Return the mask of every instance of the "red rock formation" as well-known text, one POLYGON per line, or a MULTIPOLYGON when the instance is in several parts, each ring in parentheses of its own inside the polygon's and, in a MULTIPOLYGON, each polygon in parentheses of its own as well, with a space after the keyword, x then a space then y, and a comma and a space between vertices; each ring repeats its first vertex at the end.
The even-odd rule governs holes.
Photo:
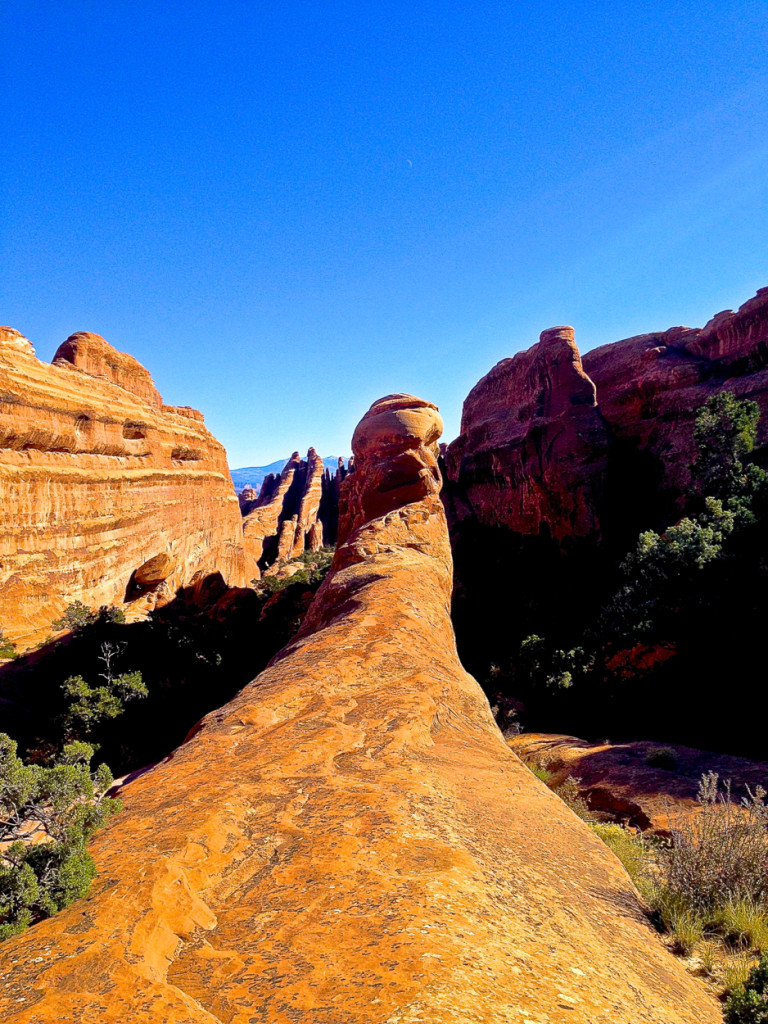
POLYGON ((464 404, 460 437, 447 448, 446 461, 448 476, 461 487, 461 496, 454 507, 457 520, 470 519, 485 525, 502 526, 526 535, 546 530, 559 540, 566 536, 586 536, 599 531, 599 508, 610 438, 596 401, 594 385, 585 372, 569 326, 543 331, 538 345, 498 364, 473 389, 464 404))
POLYGON ((356 471, 344 484, 346 504, 333 570, 318 593, 299 634, 233 702, 206 718, 175 755, 122 788, 125 809, 92 845, 99 871, 91 896, 0 946, 0 1017, 9 1024, 44 1024, 56 1020, 86 1024, 192 1024, 264 1022, 271 1024, 384 1024, 400 1020, 448 1024, 533 1020, 559 1024, 716 1024, 719 1007, 662 947, 617 859, 509 751, 493 722, 486 699, 457 661, 450 624, 451 560, 436 461, 440 422, 435 407, 408 396, 392 396, 373 405, 355 434, 356 471))
POLYGON ((264 480, 256 506, 247 511, 244 508, 245 517, 242 524, 246 561, 246 574, 248 579, 259 578, 265 540, 279 535, 283 514, 283 507, 297 471, 302 464, 298 452, 294 452, 286 464, 278 478, 274 479, 271 474, 264 480))
POLYGON ((197 411, 164 405, 147 371, 131 357, 115 350, 97 335, 75 334, 58 349, 52 366, 37 359, 29 342, 14 330, 0 329, 0 497, 4 509, 0 529, 0 620, 6 633, 24 645, 40 639, 69 602, 78 599, 93 607, 141 597, 146 608, 188 581, 197 572, 220 571, 233 586, 243 582, 242 525, 228 475, 224 449, 207 431, 197 411))
POLYGON ((324 469, 323 461, 314 448, 310 448, 307 453, 306 468, 306 473, 298 509, 294 543, 290 557, 298 557, 304 551, 309 538, 309 534, 317 519, 320 507, 324 469))
POLYGON ((763 415, 759 430, 760 444, 768 444, 768 290, 763 288, 737 311, 720 312, 702 330, 677 327, 616 342, 579 356, 570 327, 545 330, 538 345, 498 364, 471 391, 464 406, 460 436, 447 448, 446 463, 453 517, 458 524, 467 521, 506 528, 525 536, 546 533, 559 540, 603 533, 603 515, 616 519, 639 505, 648 506, 646 528, 660 517, 674 518, 682 509, 694 458, 693 430, 696 412, 712 394, 724 389, 759 402, 763 415), (610 491, 614 507, 606 511, 602 501, 610 491), (618 473, 612 479, 611 460, 618 473))
POLYGON ((281 562, 288 561, 292 556, 295 545, 295 541, 298 527, 297 516, 294 516, 290 519, 283 520, 280 526, 280 531, 278 536, 277 553, 277 560, 281 562))
POLYGON ((702 329, 672 328, 664 332, 639 336, 592 350, 584 356, 584 367, 596 383, 600 408, 610 427, 613 438, 653 459, 658 471, 659 484, 682 509, 681 499, 691 483, 690 468, 695 456, 693 433, 696 411, 716 392, 729 389, 739 398, 750 398, 760 404, 762 415, 758 436, 761 444, 768 443, 768 288, 764 288, 738 310, 719 313, 702 329))
MULTIPOLYGON (((91 376, 100 378, 117 385, 158 409, 162 407, 162 400, 154 385, 151 375, 138 361, 128 354, 117 351, 101 336, 86 332, 79 332, 69 337, 58 349, 54 357, 54 363, 62 362, 83 371, 91 376)), ((190 410, 194 417, 196 411, 190 410)))
POLYGON ((249 485, 244 488, 238 495, 241 512, 244 516, 255 507, 258 497, 258 493, 249 485))
POLYGON ((706 772, 715 771, 722 782, 732 780, 732 801, 738 804, 747 794, 747 787, 753 791, 760 786, 768 790, 768 767, 766 763, 678 745, 673 747, 645 741, 608 744, 592 744, 572 736, 537 733, 523 733, 507 741, 512 750, 522 758, 543 765, 554 774, 555 784, 568 776, 576 779, 578 790, 590 808, 629 826, 664 832, 674 823, 697 812, 698 806, 696 800, 700 777, 706 772), (654 765, 653 754, 674 751, 673 761, 665 768, 654 765))
POLYGON ((319 551, 323 546, 323 523, 318 519, 312 526, 309 532, 307 543, 308 550, 314 552, 319 551))
POLYGON ((340 456, 335 473, 327 469, 323 475, 320 508, 318 519, 322 526, 323 536, 323 543, 331 547, 335 545, 338 529, 340 490, 343 482, 353 465, 353 459, 349 460, 348 469, 344 464, 344 460, 340 456))
POLYGON ((316 550, 322 545, 324 534, 331 543, 335 537, 338 517, 338 489, 345 474, 343 460, 339 458, 339 468, 333 479, 325 469, 321 458, 314 448, 309 448, 306 460, 300 460, 298 452, 294 452, 278 478, 270 473, 263 482, 258 498, 254 501, 252 489, 240 493, 240 504, 244 519, 243 527, 248 564, 256 577, 277 559, 283 561, 300 556, 307 549, 316 550))

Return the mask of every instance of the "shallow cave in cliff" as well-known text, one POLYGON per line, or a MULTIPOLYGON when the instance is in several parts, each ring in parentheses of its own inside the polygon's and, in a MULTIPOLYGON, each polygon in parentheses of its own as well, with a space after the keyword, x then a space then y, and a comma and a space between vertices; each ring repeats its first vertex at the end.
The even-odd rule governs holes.
POLYGON ((122 434, 123 438, 130 440, 146 439, 146 425, 140 423, 128 422, 123 425, 122 434))

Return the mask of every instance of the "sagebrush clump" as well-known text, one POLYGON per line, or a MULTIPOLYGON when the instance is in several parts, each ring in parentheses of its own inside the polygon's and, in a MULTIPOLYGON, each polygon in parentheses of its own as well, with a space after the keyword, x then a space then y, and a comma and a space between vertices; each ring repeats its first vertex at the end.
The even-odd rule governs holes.
MULTIPOLYGON (((723 989, 739 991, 756 955, 768 950, 768 808, 764 789, 748 790, 740 804, 733 799, 729 781, 721 785, 718 775, 710 771, 701 777, 698 793, 699 812, 672 820, 669 839, 643 836, 618 825, 592 824, 593 831, 616 853, 662 928, 672 936, 677 952, 687 956, 700 949, 701 970, 708 977, 715 976, 717 963, 721 963, 723 989)), ((733 1024, 749 1024, 763 1017, 732 1017, 733 1024)))
POLYGON ((708 772, 701 777, 698 793, 699 812, 671 825, 671 842, 662 850, 660 866, 668 904, 679 904, 706 919, 707 926, 715 926, 724 907, 746 901, 765 907, 768 902, 768 843, 765 838, 768 825, 768 808, 765 803, 766 792, 760 786, 753 792, 747 788, 747 795, 738 806, 732 799, 730 781, 720 787, 718 773, 708 772))

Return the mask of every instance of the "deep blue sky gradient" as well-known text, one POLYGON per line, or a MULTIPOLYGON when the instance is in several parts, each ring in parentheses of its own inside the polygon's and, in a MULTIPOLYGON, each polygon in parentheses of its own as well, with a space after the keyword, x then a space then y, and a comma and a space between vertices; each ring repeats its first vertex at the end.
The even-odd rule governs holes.
POLYGON ((573 323, 581 349, 676 324, 701 325, 718 310, 739 305, 768 281, 768 5, 758 0, 507 3, 306 2, 17 0, 0 7, 4 62, 0 319, 25 333, 45 360, 72 331, 93 330, 149 367, 166 401, 197 406, 228 449, 232 466, 263 464, 314 444, 323 455, 348 454, 352 427, 375 397, 406 390, 438 402, 445 415, 447 441, 457 434, 462 399, 493 363, 535 342, 541 329, 573 323))

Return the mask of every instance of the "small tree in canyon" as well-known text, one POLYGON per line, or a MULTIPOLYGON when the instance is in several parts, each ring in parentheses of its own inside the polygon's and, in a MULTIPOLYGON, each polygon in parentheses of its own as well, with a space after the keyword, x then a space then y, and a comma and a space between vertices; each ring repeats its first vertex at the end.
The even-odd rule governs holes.
POLYGON ((0 733, 0 940, 22 931, 29 925, 56 912, 86 893, 96 872, 94 862, 85 848, 89 839, 121 806, 119 801, 105 796, 113 780, 109 769, 103 764, 92 772, 93 747, 83 743, 68 744, 51 767, 25 764, 17 755, 17 745, 8 735, 0 733))

